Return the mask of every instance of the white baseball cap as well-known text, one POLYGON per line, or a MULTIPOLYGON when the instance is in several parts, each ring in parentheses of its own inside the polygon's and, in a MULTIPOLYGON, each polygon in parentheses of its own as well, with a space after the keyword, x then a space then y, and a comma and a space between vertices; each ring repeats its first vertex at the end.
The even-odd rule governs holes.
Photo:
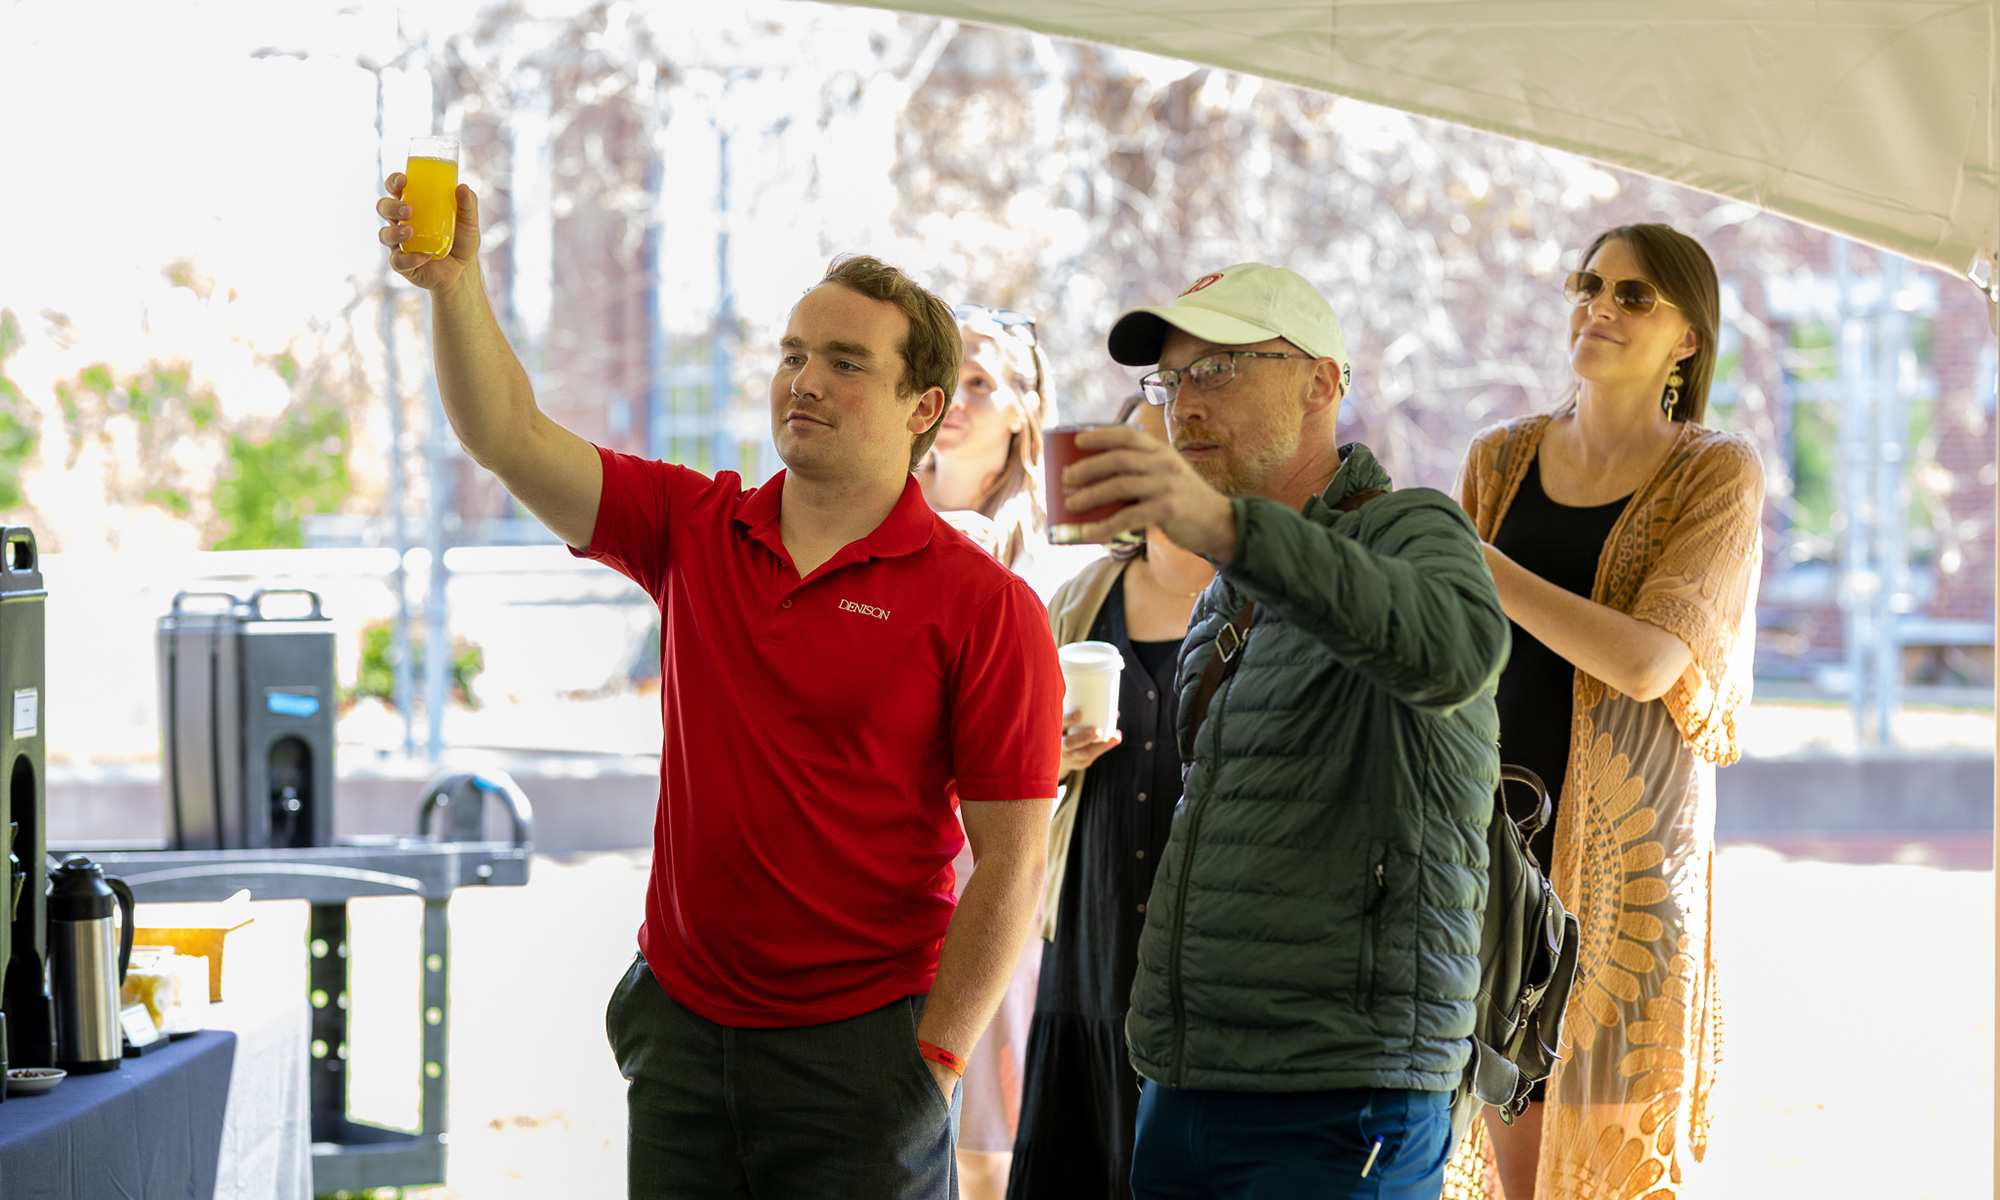
POLYGON ((1340 365, 1343 391, 1350 381, 1351 369, 1339 320, 1323 296, 1305 279, 1291 270, 1258 263, 1241 263, 1199 276, 1168 305, 1138 308, 1121 315, 1110 330, 1107 347, 1113 360, 1128 367, 1158 364, 1169 324, 1207 342, 1232 347, 1281 337, 1316 358, 1331 358, 1340 365))

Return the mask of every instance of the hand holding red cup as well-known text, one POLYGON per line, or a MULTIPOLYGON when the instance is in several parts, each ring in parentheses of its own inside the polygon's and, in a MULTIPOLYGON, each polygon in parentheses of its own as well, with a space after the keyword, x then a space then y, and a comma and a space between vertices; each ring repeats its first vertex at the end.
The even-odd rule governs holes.
POLYGON ((1236 547, 1236 511, 1230 499, 1204 481, 1171 445, 1139 429, 1124 425, 1058 427, 1044 433, 1050 540, 1061 544, 1139 539, 1149 526, 1158 526, 1175 544, 1218 563, 1228 562, 1236 547))
POLYGON ((1122 428, 1122 426, 1108 425, 1069 425, 1050 428, 1044 431, 1045 502, 1048 516, 1048 541, 1058 545, 1081 544, 1096 540, 1087 535, 1088 526, 1105 520, 1129 504, 1117 502, 1102 504, 1083 510, 1074 509, 1068 504, 1069 492, 1064 483, 1064 473, 1068 467, 1099 451, 1080 448, 1077 443, 1078 435, 1090 431, 1122 428))

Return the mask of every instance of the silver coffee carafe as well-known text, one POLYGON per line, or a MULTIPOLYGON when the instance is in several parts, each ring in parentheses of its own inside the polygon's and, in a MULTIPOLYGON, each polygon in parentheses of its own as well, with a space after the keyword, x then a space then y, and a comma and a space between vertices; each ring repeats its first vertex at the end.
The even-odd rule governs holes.
POLYGON ((122 1066, 123 1046, 119 994, 128 967, 134 933, 134 899, 123 880, 103 875, 102 867, 79 855, 72 855, 50 876, 48 889, 50 973, 56 1018, 57 1065, 73 1072, 108 1071, 122 1066), (122 933, 117 911, 122 906, 122 933))

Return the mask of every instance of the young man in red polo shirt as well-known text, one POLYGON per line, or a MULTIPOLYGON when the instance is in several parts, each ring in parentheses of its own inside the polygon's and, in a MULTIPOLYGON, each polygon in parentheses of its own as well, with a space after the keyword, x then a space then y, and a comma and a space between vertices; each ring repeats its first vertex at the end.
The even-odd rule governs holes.
MULTIPOLYGON (((569 545, 639 581, 662 608, 663 783, 639 958, 614 992, 606 1022, 629 1092, 628 1180, 632 1196, 955 1197, 956 1075, 993 1013, 1026 937, 1039 893, 1058 759, 1062 682, 1044 610, 1028 586, 931 513, 911 475, 949 403, 961 349, 950 309, 893 269, 870 258, 839 259, 791 312, 770 392, 774 440, 787 469, 760 487, 598 449, 546 418, 487 304, 479 274, 476 199, 461 184, 456 242, 446 258, 393 252, 391 266, 431 294, 437 379, 447 415, 464 448, 569 545), (962 843, 955 802, 978 866, 954 912, 951 860, 962 843)), ((389 176, 381 242, 396 249, 410 234, 400 175, 389 176)))

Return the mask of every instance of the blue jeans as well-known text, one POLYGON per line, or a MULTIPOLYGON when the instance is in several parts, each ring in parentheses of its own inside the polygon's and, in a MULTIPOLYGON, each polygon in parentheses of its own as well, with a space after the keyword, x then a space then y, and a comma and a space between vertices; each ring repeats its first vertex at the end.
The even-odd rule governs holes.
POLYGON ((1248 1093, 1166 1088, 1147 1080, 1140 1099, 1131 1180, 1134 1200, 1347 1200, 1437 1200, 1452 1137, 1448 1093, 1382 1089, 1358 1089, 1300 1093, 1248 1093), (1379 1140, 1373 1163, 1366 1161, 1379 1140))

